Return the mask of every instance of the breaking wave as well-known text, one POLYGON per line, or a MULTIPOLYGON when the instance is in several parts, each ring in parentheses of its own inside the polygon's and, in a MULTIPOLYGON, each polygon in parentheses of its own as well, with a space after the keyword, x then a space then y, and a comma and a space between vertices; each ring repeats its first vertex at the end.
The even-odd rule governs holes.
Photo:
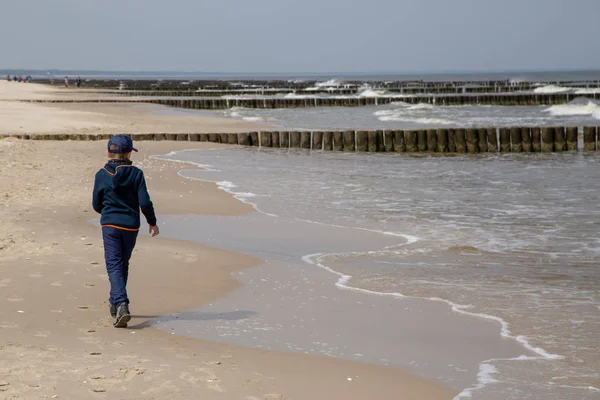
POLYGON ((600 105, 593 101, 586 98, 578 98, 567 104, 559 105, 555 105, 548 108, 543 111, 555 116, 568 116, 589 115, 596 119, 600 119, 600 105))

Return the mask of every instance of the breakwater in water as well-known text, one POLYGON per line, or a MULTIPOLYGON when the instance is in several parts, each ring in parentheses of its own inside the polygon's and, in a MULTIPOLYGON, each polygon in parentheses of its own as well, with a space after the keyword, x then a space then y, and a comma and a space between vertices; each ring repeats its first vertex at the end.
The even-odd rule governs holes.
MULTIPOLYGON (((275 97, 251 98, 179 97, 152 97, 136 98, 130 97, 126 100, 117 98, 108 98, 69 100, 23 100, 27 102, 40 103, 119 103, 123 102, 148 103, 187 109, 200 109, 207 110, 228 109, 234 107, 264 109, 323 107, 359 107, 385 105, 401 101, 410 104, 429 104, 439 106, 478 105, 522 106, 533 105, 554 105, 565 104, 583 95, 571 93, 555 93, 551 94, 531 93, 509 94, 473 94, 451 95, 406 95, 367 97, 350 97, 346 96, 332 97, 303 97, 295 98, 275 97)), ((584 96, 589 99, 600 100, 600 90, 584 96)))
MULTIPOLYGON (((208 142, 247 146, 350 152, 444 153, 512 153, 530 152, 597 151, 600 127, 586 127, 520 127, 449 129, 444 128, 421 130, 356 130, 334 131, 270 131, 235 133, 139 133, 130 135, 134 140, 151 141, 169 140, 174 141, 208 142)), ((29 140, 107 140, 113 135, 107 134, 48 134, 33 135, 16 134, 12 135, 0 135, 0 139, 11 137, 29 140)))
MULTIPOLYGON (((475 93, 500 93, 526 91, 531 91, 545 86, 573 88, 600 88, 600 81, 591 76, 586 79, 537 79, 531 80, 509 79, 472 79, 475 77, 466 75, 463 79, 455 78, 443 81, 442 76, 435 77, 431 80, 415 79, 408 79, 397 76, 385 79, 350 79, 346 80, 332 79, 319 81, 314 79, 226 79, 198 79, 194 80, 176 79, 169 80, 143 79, 89 79, 85 81, 84 87, 116 91, 124 95, 143 96, 211 96, 258 93, 266 95, 279 93, 312 94, 320 93, 339 94, 356 94, 366 87, 376 90, 382 90, 395 93, 413 94, 434 93, 440 94, 475 93)), ((43 79, 35 82, 62 86, 62 79, 43 79)))

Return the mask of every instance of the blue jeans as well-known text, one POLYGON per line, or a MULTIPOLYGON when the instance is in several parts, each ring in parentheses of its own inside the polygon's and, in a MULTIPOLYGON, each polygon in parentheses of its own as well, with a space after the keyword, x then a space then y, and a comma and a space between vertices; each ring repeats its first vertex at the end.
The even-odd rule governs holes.
POLYGON ((104 255, 111 288, 109 301, 111 305, 118 305, 124 302, 129 304, 126 288, 128 278, 129 266, 129 261, 136 243, 138 231, 128 231, 105 226, 101 228, 104 246, 104 255))

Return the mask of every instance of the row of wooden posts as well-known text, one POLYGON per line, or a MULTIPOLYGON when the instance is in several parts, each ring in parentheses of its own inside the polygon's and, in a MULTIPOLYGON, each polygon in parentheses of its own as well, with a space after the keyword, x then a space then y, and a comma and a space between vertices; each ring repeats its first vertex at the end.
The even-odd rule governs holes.
MULTIPOLYGON (((383 105, 398 102, 403 102, 413 104, 426 103, 440 106, 459 105, 499 105, 510 106, 566 104, 579 95, 566 93, 550 94, 524 94, 485 94, 479 95, 473 94, 451 95, 420 95, 400 97, 326 97, 286 98, 267 96, 260 98, 227 98, 203 97, 154 98, 150 97, 140 98, 125 97, 121 99, 112 98, 80 100, 26 100, 27 102, 42 103, 113 103, 128 102, 160 104, 166 106, 190 109, 227 109, 235 107, 262 109, 321 107, 358 107, 383 105)), ((584 95, 590 99, 600 100, 600 92, 584 95)))
MULTIPOLYGON (((600 129, 596 127, 583 127, 582 144, 578 142, 580 129, 576 127, 508 127, 502 128, 433 129, 423 130, 299 131, 271 131, 236 133, 163 133, 131 134, 132 140, 155 141, 165 140, 222 143, 235 145, 339 151, 384 152, 429 152, 446 153, 519 152, 554 152, 583 150, 588 151, 598 151, 598 134, 600 129)), ((0 136, 0 139, 8 137, 36 140, 107 140, 113 135, 107 134, 88 134, 18 135, 0 136)))
MULTIPOLYGON (((531 81, 511 82, 507 80, 434 81, 412 80, 387 81, 381 80, 358 80, 350 79, 337 88, 344 90, 351 87, 357 88, 365 84, 396 92, 412 93, 453 93, 465 91, 470 92, 509 92, 527 90, 532 90, 539 86, 551 85, 588 88, 600 87, 600 81, 596 80, 572 81, 531 81)), ((303 91, 309 88, 313 88, 319 82, 314 80, 291 82, 287 80, 258 79, 236 80, 213 80, 201 79, 197 80, 181 79, 170 80, 126 79, 92 79, 85 82, 85 87, 91 87, 113 89, 122 84, 131 90, 140 91, 184 91, 202 89, 226 91, 241 87, 254 88, 259 87, 271 89, 283 89, 297 91, 303 91)), ((61 80, 40 79, 35 82, 63 84, 61 80)))
MULTIPOLYGON (((337 96, 348 95, 357 95, 362 91, 362 87, 354 87, 350 88, 340 87, 316 89, 306 89, 272 88, 266 87, 257 89, 252 88, 236 89, 214 89, 192 88, 181 90, 116 90, 110 93, 126 96, 145 97, 214 97, 244 95, 258 95, 267 96, 280 95, 292 93, 296 95, 303 95, 307 96, 324 94, 337 96)), ((374 87, 373 90, 384 90, 391 93, 400 94, 447 94, 478 93, 482 94, 487 93, 506 93, 528 91, 532 92, 535 87, 504 86, 500 87, 494 87, 482 86, 478 87, 460 86, 450 86, 446 87, 374 87)), ((572 87, 573 91, 579 89, 578 87, 572 87)))
MULTIPOLYGON (((566 93, 552 94, 486 94, 480 95, 472 94, 450 95, 419 95, 407 97, 347 97, 285 98, 275 97, 253 98, 203 98, 155 99, 149 101, 153 103, 173 107, 192 109, 226 109, 234 107, 265 109, 320 107, 358 107, 383 105, 398 102, 414 104, 426 103, 440 106, 457 105, 508 105, 513 106, 536 105, 550 105, 565 104, 573 100, 577 95, 566 93)), ((600 99, 600 92, 586 95, 589 99, 600 99)))

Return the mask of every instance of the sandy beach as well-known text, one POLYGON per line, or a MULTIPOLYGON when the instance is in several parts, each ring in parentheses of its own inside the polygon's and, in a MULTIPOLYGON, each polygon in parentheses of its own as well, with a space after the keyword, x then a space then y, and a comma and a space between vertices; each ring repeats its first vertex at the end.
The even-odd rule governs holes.
MULTIPOLYGON (((457 393, 414 376, 401 369, 321 357, 244 348, 185 338, 149 327, 149 319, 192 309, 224 296, 239 285, 230 273, 260 265, 262 259, 189 242, 140 236, 133 258, 130 287, 133 318, 127 330, 113 329, 107 306, 108 282, 104 265, 100 230, 89 222, 97 216, 91 208, 92 177, 105 161, 104 142, 61 142, 0 139, 0 218, 0 353, 0 398, 13 399, 53 398, 186 399, 206 398, 233 399, 450 399, 457 393)), ((55 89, 37 85, 0 82, 0 134, 153 132, 235 132, 258 127, 245 122, 152 113, 154 107, 125 104, 76 104, 53 105, 22 103, 17 100, 77 97, 75 90, 55 89)), ((215 184, 178 177, 181 164, 149 158, 173 151, 219 145, 203 143, 136 142, 139 151, 133 161, 144 169, 158 216, 174 214, 245 215, 254 209, 217 188, 215 184)))

